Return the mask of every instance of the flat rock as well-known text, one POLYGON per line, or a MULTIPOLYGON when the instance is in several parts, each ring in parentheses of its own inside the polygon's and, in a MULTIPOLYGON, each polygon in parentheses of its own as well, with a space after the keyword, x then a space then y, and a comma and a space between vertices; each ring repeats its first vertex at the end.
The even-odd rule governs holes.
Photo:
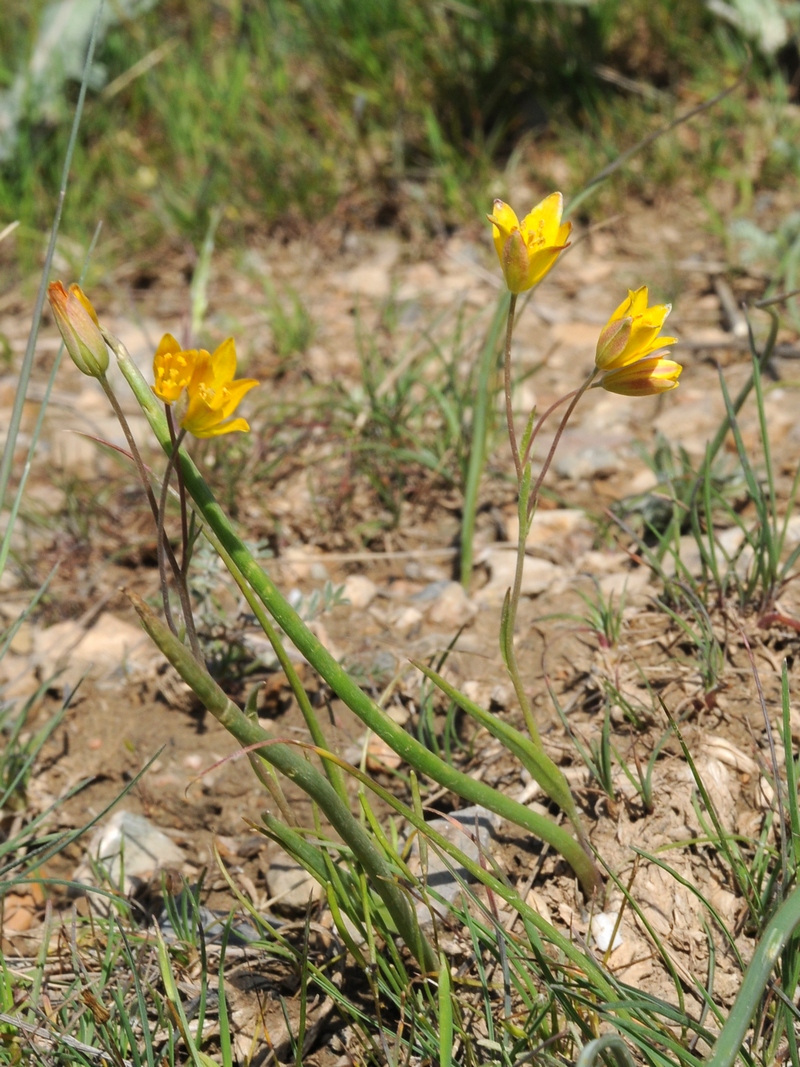
MULTIPOLYGON (((515 549, 507 548, 494 548, 487 551, 483 561, 487 563, 490 573, 490 582, 477 593, 477 600, 491 604, 502 601, 514 580, 517 553, 515 549)), ((526 555, 524 562, 521 592, 523 596, 536 596, 545 591, 565 576, 562 568, 546 560, 526 555)))
POLYGON ((117 811, 96 831, 87 849, 86 858, 80 865, 73 876, 74 881, 95 884, 94 865, 103 868, 109 882, 116 887, 121 883, 125 893, 130 894, 154 877, 158 871, 184 864, 184 854, 180 847, 165 833, 144 816, 126 811, 117 811))
POLYGON ((363 575, 349 575, 344 584, 343 594, 353 607, 359 610, 364 610, 369 606, 377 594, 379 587, 370 579, 363 575))
POLYGON ((440 626, 446 629, 457 629, 470 623, 477 613, 477 607, 469 598, 462 585, 452 580, 439 592, 428 612, 428 620, 434 625, 440 626))
MULTIPOLYGON (((455 901, 461 890, 461 882, 469 882, 471 877, 466 869, 450 858, 446 863, 431 846, 427 850, 427 868, 423 872, 418 840, 415 840, 409 862, 412 872, 422 878, 428 888, 435 891, 440 901, 429 895, 427 903, 419 902, 416 907, 418 920, 424 923, 434 921, 432 912, 442 918, 448 914, 448 905, 455 901)), ((446 839, 475 863, 480 863, 481 856, 489 853, 493 837, 501 821, 498 816, 481 806, 473 805, 452 813, 448 818, 437 818, 428 821, 428 826, 446 839)))
POLYGON ((573 449, 562 445, 553 462, 554 469, 560 477, 575 481, 609 477, 619 470, 621 461, 618 452, 603 445, 590 445, 573 449))
MULTIPOLYGON (((572 560, 590 548, 594 539, 595 529, 593 524, 582 509, 565 509, 536 512, 526 542, 526 550, 534 552, 539 549, 551 549, 557 551, 563 558, 572 560)), ((519 536, 519 519, 515 509, 506 519, 506 533, 509 541, 516 542, 519 536)))
POLYGON ((305 912, 309 902, 318 902, 322 897, 322 887, 306 870, 287 855, 277 854, 266 871, 266 881, 271 903, 281 911, 296 913, 305 912))
POLYGON ((63 688, 74 688, 83 676, 89 674, 96 678, 108 677, 117 670, 148 672, 157 656, 154 647, 142 629, 124 621, 109 612, 103 612, 89 630, 84 630, 76 621, 68 620, 34 632, 32 662, 42 680, 58 673, 55 684, 63 688))

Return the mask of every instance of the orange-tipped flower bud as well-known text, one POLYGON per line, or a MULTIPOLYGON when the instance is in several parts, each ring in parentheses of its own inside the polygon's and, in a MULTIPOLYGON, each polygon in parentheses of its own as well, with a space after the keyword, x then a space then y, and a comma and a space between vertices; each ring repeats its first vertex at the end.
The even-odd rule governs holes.
POLYGON ((109 360, 108 353, 93 306, 77 284, 72 284, 67 291, 59 280, 48 285, 48 296, 58 327, 68 351, 74 363, 84 374, 97 378, 103 377, 108 368, 109 360))

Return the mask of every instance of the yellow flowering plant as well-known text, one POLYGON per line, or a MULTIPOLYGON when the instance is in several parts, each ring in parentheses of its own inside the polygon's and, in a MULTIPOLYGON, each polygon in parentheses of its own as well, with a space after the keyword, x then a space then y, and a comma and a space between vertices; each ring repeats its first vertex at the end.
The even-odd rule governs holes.
MULTIPOLYGON (((503 606, 500 631, 501 651, 531 738, 526 765, 543 790, 566 812, 583 846, 590 852, 579 813, 565 778, 544 752, 530 702, 519 669, 514 638, 527 540, 541 488, 566 425, 582 395, 593 385, 628 396, 652 395, 676 388, 682 367, 657 353, 676 339, 660 334, 671 305, 649 305, 646 285, 630 292, 606 322, 597 343, 593 368, 579 388, 554 402, 538 419, 533 411, 518 445, 512 401, 511 352, 518 294, 533 288, 547 274, 567 246, 572 225, 562 221, 563 205, 561 193, 553 193, 538 204, 521 222, 512 208, 497 199, 490 215, 493 241, 509 293, 504 358, 504 387, 507 427, 518 484, 519 537, 515 575, 503 606), (533 445, 545 422, 559 406, 567 404, 538 475, 532 472, 533 445)), ((453 690, 433 671, 424 672, 467 712, 492 731, 490 717, 453 690)), ((471 576, 471 559, 469 546, 462 558, 462 580, 467 584, 471 576)), ((468 515, 461 540, 467 541, 468 515)))

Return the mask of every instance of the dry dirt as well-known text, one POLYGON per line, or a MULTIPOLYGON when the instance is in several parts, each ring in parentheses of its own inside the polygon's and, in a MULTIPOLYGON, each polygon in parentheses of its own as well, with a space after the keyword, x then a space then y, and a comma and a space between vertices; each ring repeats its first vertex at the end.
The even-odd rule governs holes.
MULTIPOLYGON (((659 432, 697 464, 724 413, 715 360, 734 396, 749 374, 749 357, 733 335, 716 286, 721 256, 698 215, 677 204, 639 209, 581 238, 536 292, 519 323, 515 343, 519 421, 535 402, 540 410, 581 382, 592 362, 597 332, 629 288, 648 283, 654 296, 674 302, 668 326, 685 369, 679 390, 656 399, 633 400, 594 391, 581 403, 563 439, 537 524, 516 635, 518 654, 547 748, 573 784, 598 854, 638 901, 640 917, 627 908, 608 967, 624 980, 671 1001, 677 994, 646 925, 661 938, 684 985, 688 1010, 700 1014, 691 975, 707 978, 708 946, 696 898, 681 881, 695 885, 732 928, 745 961, 752 950, 742 901, 698 814, 692 775, 673 738, 654 763, 652 812, 616 765, 614 800, 593 780, 575 747, 597 744, 608 702, 614 747, 623 761, 644 768, 667 726, 658 699, 677 717, 725 828, 756 840, 774 804, 765 720, 753 677, 757 670, 775 737, 780 719, 780 661, 788 657, 793 692, 800 691, 796 660, 800 593, 789 583, 770 619, 754 607, 741 612, 732 597, 711 612, 725 661, 714 684, 704 678, 696 650, 656 602, 662 586, 607 515, 613 501, 652 491, 656 482, 635 443, 652 452, 659 432), (596 584, 605 597, 624 602, 619 640, 611 648, 584 618, 596 584), (556 714, 546 677, 565 713, 573 739, 556 714), (678 878, 635 851, 658 855, 678 878)), ((391 458, 363 465, 357 447, 371 439, 361 360, 369 349, 389 376, 399 362, 411 367, 434 338, 446 343, 461 316, 461 363, 474 359, 500 289, 487 235, 476 230, 412 249, 390 233, 351 234, 339 242, 253 246, 243 258, 220 257, 212 278, 206 327, 211 343, 235 335, 242 369, 263 381, 246 410, 255 432, 245 448, 234 438, 196 450, 247 539, 269 547, 265 565, 283 590, 310 594, 345 584, 352 599, 316 616, 317 635, 378 695, 397 676, 387 707, 411 731, 419 730, 420 679, 407 661, 438 655, 455 641, 444 672, 474 700, 521 724, 496 644, 513 534, 514 502, 508 447, 498 430, 481 497, 473 586, 467 599, 453 587, 460 500, 457 482, 403 460, 403 485, 392 481, 391 458), (262 278, 279 293, 299 292, 317 328, 305 355, 277 356, 262 278)), ((27 796, 31 813, 86 783, 59 807, 51 826, 80 826, 103 809, 150 759, 156 759, 118 806, 147 816, 182 848, 189 881, 202 875, 213 907, 227 904, 212 854, 215 844, 243 890, 263 909, 273 894, 277 849, 254 832, 266 795, 227 737, 165 670, 136 627, 122 588, 156 597, 155 538, 141 491, 125 461, 82 434, 124 443, 97 385, 64 362, 57 379, 3 590, 2 613, 11 620, 56 564, 47 594, 2 663, 8 699, 18 700, 65 665, 38 704, 28 729, 39 726, 83 676, 67 712, 44 750, 27 796)), ((185 330, 188 303, 187 264, 175 253, 119 270, 110 285, 93 290, 100 316, 146 370, 160 335, 185 330)), ((281 736, 305 737, 303 722, 280 673, 252 665, 257 635, 231 591, 222 589, 213 644, 218 667, 239 647, 222 682, 240 700, 252 683, 263 683, 259 711, 281 736)), ((501 826, 491 848, 498 863, 544 915, 575 937, 589 936, 587 906, 564 864, 517 831, 501 826)), ((775 360, 765 403, 780 491, 784 496, 800 458, 791 331, 781 332, 789 357, 775 360)), ((510 794, 538 804, 536 789, 492 739, 458 719, 464 768, 510 794)), ((9 341, 13 362, 0 387, 0 402, 8 413, 31 311, 21 286, 1 298, 0 331, 9 341)), ((306 672, 304 678, 329 724, 331 747, 356 759, 365 742, 363 727, 306 672)), ((32 429, 58 338, 48 322, 42 330, 19 456, 32 429)), ((715 928, 717 999, 730 1005, 741 976, 735 960, 715 928)), ((35 907, 28 930, 6 932, 5 951, 27 956, 35 942, 43 909, 35 907)), ((759 296, 764 280, 723 271, 739 300, 759 296)), ((85 853, 78 842, 46 872, 69 878, 85 853)), ((746 446, 758 455, 756 408, 749 402, 740 421, 746 446)), ((389 755, 373 742, 368 760, 387 783, 389 755)), ((596 910, 615 912, 622 896, 611 881, 596 910)), ((139 441, 147 442, 145 424, 118 384, 139 441)), ((289 794, 301 820, 311 816, 301 797, 289 794)), ((437 810, 458 806, 455 797, 438 797, 437 810)), ((736 469, 731 439, 723 459, 736 469)), ((682 543, 692 570, 690 539, 682 543)), ((452 453, 442 469, 456 471, 452 453)))

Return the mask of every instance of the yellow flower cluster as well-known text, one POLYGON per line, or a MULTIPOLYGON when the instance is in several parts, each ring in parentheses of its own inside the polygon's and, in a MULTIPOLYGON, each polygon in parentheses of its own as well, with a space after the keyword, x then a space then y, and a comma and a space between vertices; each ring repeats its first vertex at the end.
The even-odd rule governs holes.
MULTIPOLYGON (((648 288, 643 286, 629 294, 615 311, 602 331, 597 345, 596 366, 603 375, 598 384, 609 391, 630 396, 652 395, 676 388, 682 369, 680 364, 654 354, 677 339, 658 335, 671 308, 670 304, 648 307, 648 288)), ((553 193, 542 201, 520 222, 515 212, 501 200, 495 200, 492 214, 487 216, 492 225, 493 239, 508 290, 515 295, 532 288, 544 278, 568 244, 571 227, 570 222, 562 223, 563 201, 560 193, 553 193)))
POLYGON ((236 431, 247 431, 251 428, 244 418, 230 418, 247 391, 259 384, 255 379, 235 379, 236 367, 236 353, 233 339, 227 339, 211 354, 204 350, 183 350, 172 335, 165 334, 158 346, 154 359, 154 380, 153 390, 156 396, 167 404, 174 404, 186 391, 186 407, 179 426, 199 438, 209 438, 236 431))

